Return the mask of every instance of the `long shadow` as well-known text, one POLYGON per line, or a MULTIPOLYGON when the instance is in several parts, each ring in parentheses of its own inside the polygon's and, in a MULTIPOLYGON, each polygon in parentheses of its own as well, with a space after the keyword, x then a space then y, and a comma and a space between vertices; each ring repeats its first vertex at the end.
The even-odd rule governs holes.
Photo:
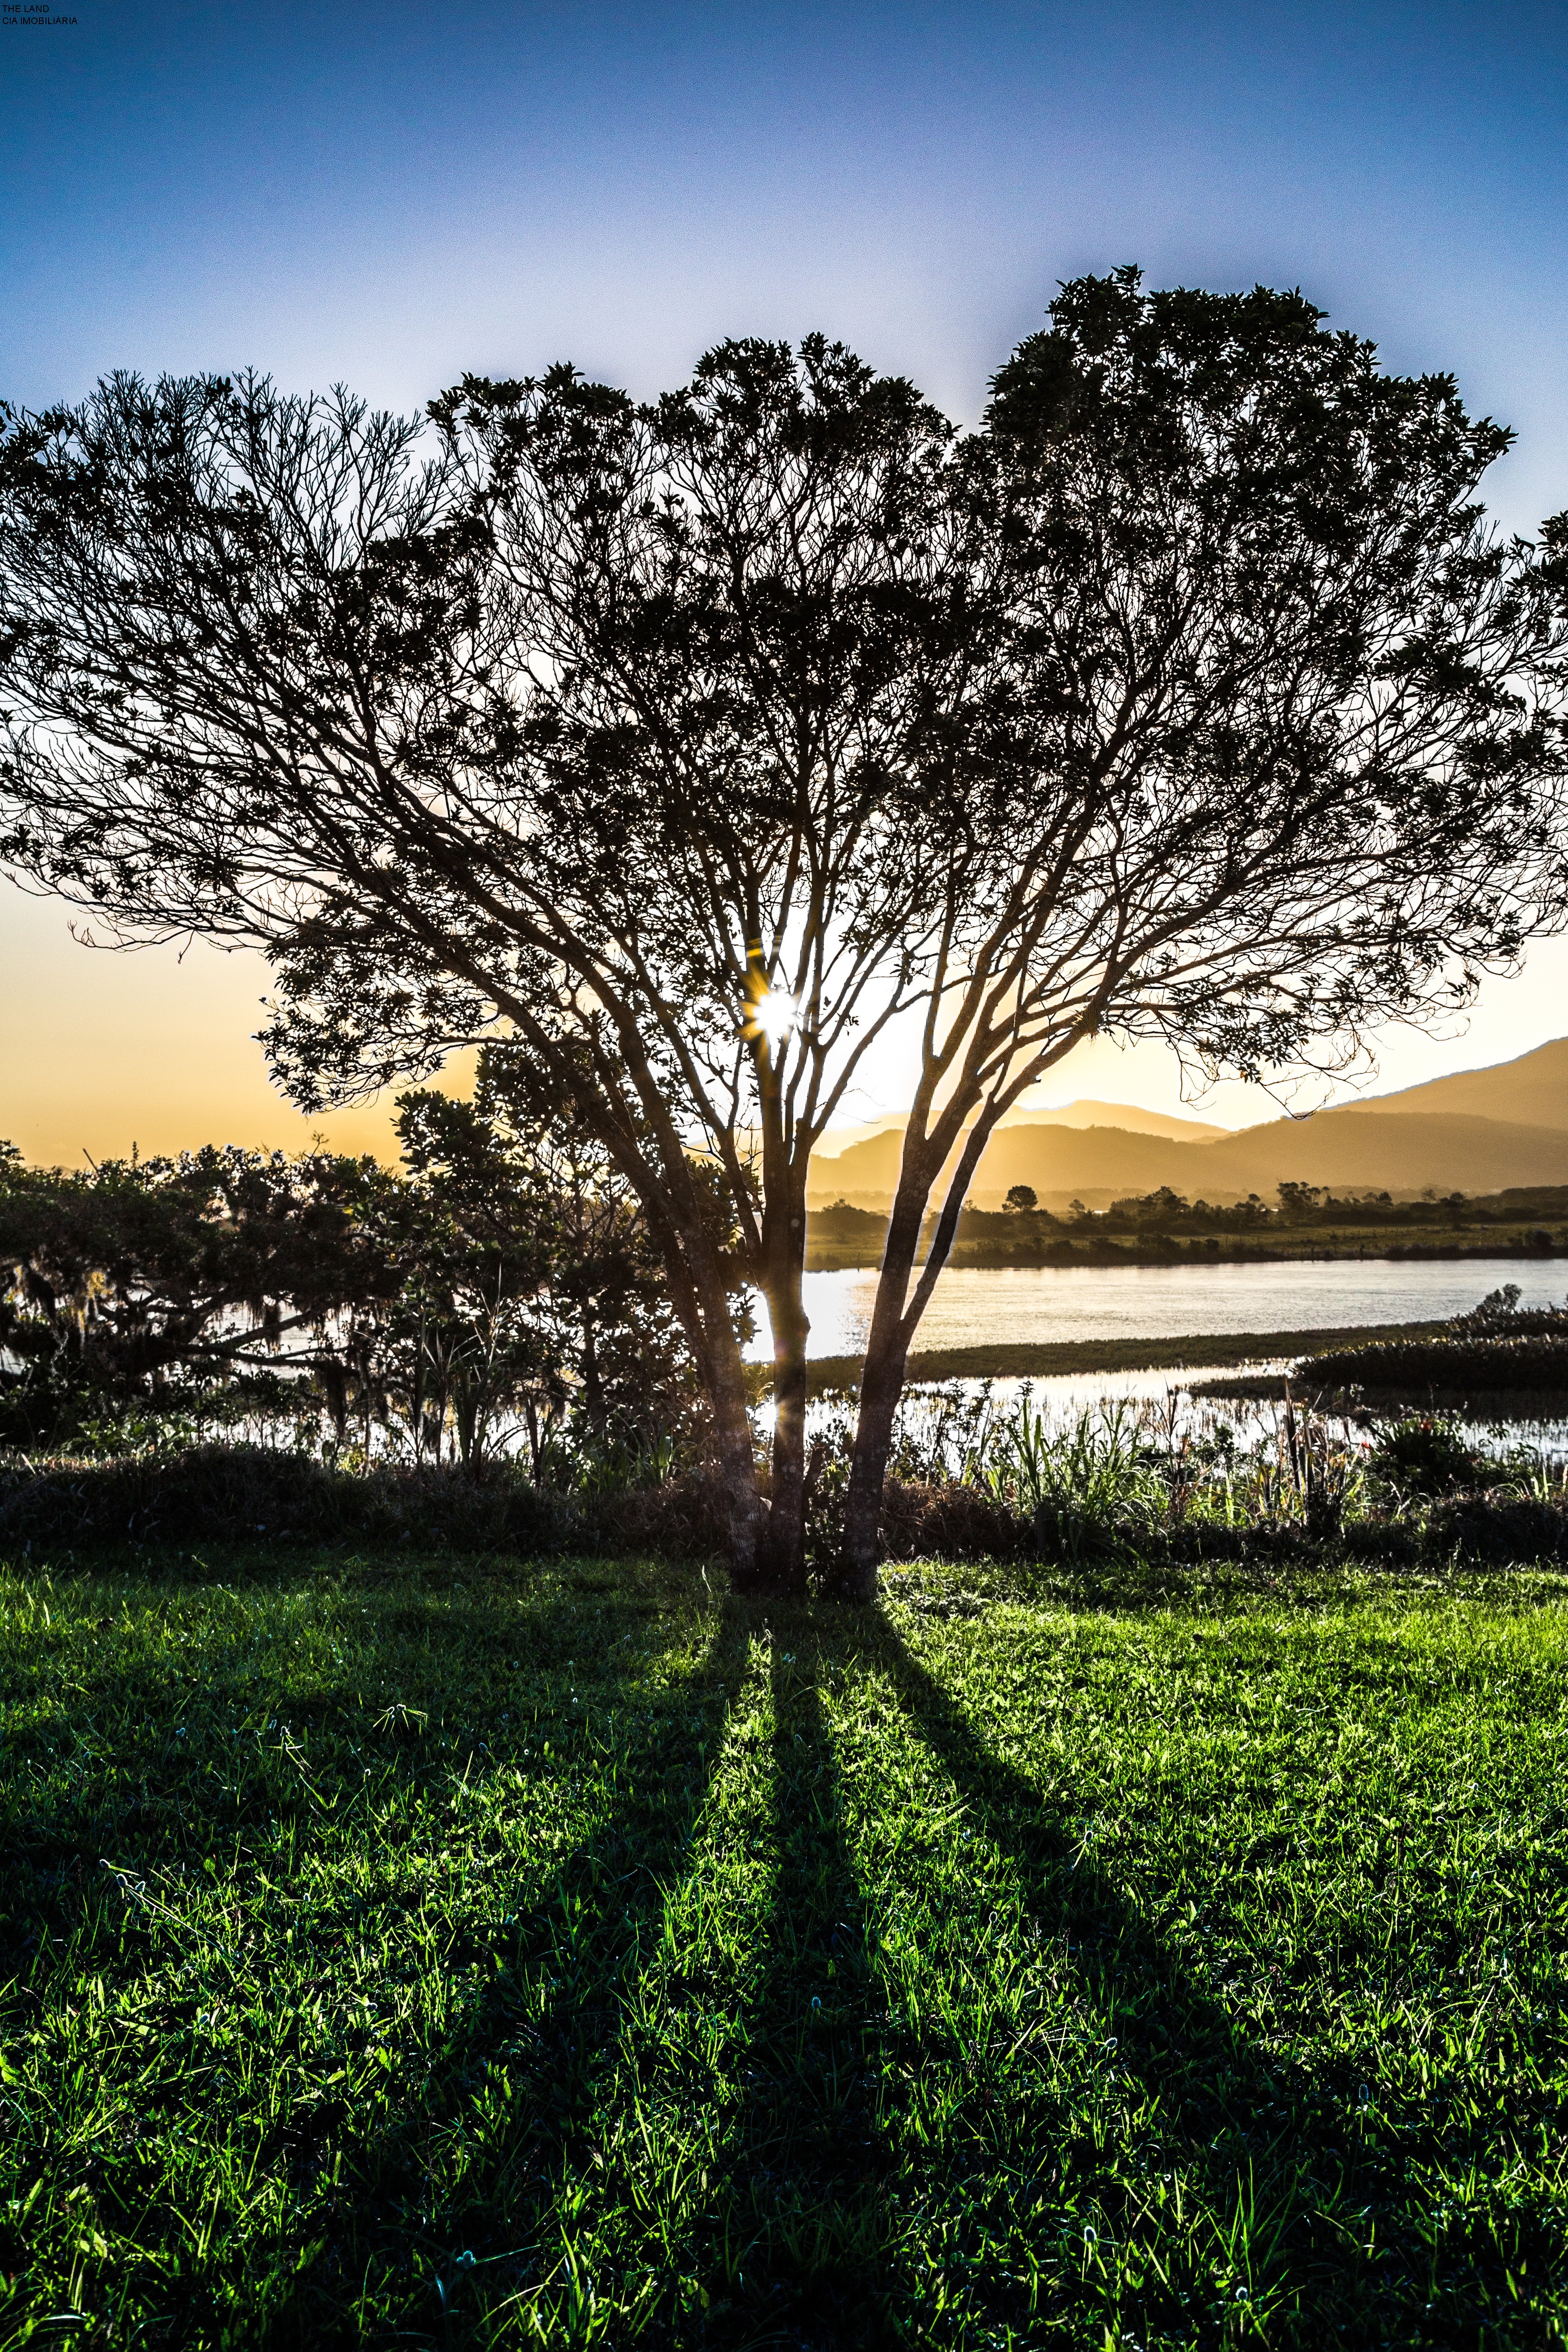
POLYGON ((862 1893, 847 1843, 846 1790, 821 1700, 821 1625, 796 1610, 773 1621, 772 1651, 773 1826, 777 1864, 769 1925, 766 1976, 753 2013, 752 2062, 744 2123, 731 2182, 730 2242, 737 2251, 732 2312, 708 2330, 711 2342, 784 2342, 801 2347, 873 2343, 879 2331, 876 2290, 879 2189, 885 2164, 871 2095, 881 2016, 862 1893))
MULTIPOLYGON (((403 2313, 403 2339, 447 2347, 466 2341, 479 2264, 504 2249, 523 2282, 562 2168, 578 2154, 622 1980, 661 1907, 665 1885, 683 1871, 748 1655, 750 1618, 733 1602, 718 1611, 707 1655, 653 1698, 640 1692, 622 1716, 605 1813, 596 1832, 551 1871, 520 1867, 514 1890, 492 1874, 479 1903, 456 1906, 445 1967, 472 1990, 426 2076, 386 2084, 356 2113, 340 2090, 282 2119, 256 2163, 307 2192, 313 2245, 299 2267, 287 2217, 275 2255, 263 2239, 249 2245, 250 2289, 276 2259, 292 2275, 248 2340, 301 2347, 371 2339, 349 2313, 368 2283, 374 2306, 403 2313), (483 2107, 484 2138, 452 2167, 449 2143, 468 2140, 483 2107), (309 2192, 330 2168, 335 2184, 329 2204, 309 2192), (456 2169, 456 2195, 440 2185, 456 2169)), ((148 1686, 140 1667, 121 1696, 125 1743, 116 1789, 154 1786, 155 1797, 18 1822, 5 1845, 7 1910, 27 1946, 68 1940, 84 1926, 148 1968, 159 1964, 157 1916, 97 1876, 99 1854, 134 1856, 157 1899, 163 1874, 199 1869, 202 1852, 233 1853, 235 1824, 215 1822, 203 1755, 170 1749, 184 1706, 178 1685, 148 1686)), ((499 1633, 485 1612, 431 1612, 417 1591, 392 1609, 382 1630, 392 1643, 415 1631, 426 1646, 397 1656, 409 1706, 374 1723, 328 1675, 290 1709, 306 1754, 319 1756, 318 1730, 352 1715, 342 1787, 319 1765, 312 1786, 286 1761, 289 1799, 269 1787, 261 1817, 274 1831, 289 1811, 310 1837, 329 1801, 354 1801, 363 1768, 436 1791, 448 1782, 454 1759, 418 1737, 420 1706, 462 1691, 458 1651, 466 1640, 515 1652, 530 1669, 563 1667, 584 1633, 582 1603, 563 1592, 509 1614, 499 1633)), ((547 1704, 531 1755, 488 1748, 499 1727, 483 1701, 474 1707, 475 1747, 464 1760, 470 1790, 500 1767, 539 1780, 605 1766, 602 1733, 589 1734, 578 1711, 547 1704), (557 1752, 546 1762, 538 1752, 548 1729, 557 1752)), ((158 2183, 135 2147, 95 2171, 94 2187, 106 2215, 145 2228, 158 2217, 158 2183)), ((186 2261, 172 2323, 181 2334, 232 2328, 237 2277, 206 2279, 186 2261)), ((385 1916, 348 1897, 342 1916, 310 1923, 325 1948, 385 1927, 385 1916)), ((691 1630, 689 1592, 683 1609, 650 1629, 629 1594, 627 1613, 653 1636, 639 1663, 645 1670, 691 1630)), ((147 2114, 152 2124, 165 2096, 180 2126, 186 2092, 177 2071, 147 2114)), ((180 2246, 180 2222, 167 2211, 152 2234, 180 2246)))
MULTIPOLYGON (((1433 2244, 1410 2228, 1409 2207, 1420 2200, 1420 2149, 1369 2136, 1355 2111, 1354 2069, 1314 2074, 1289 2057, 1254 2047, 1233 2017, 1164 1945, 1140 1906, 1083 1853, 1072 1822, 1020 1772, 994 1752, 885 1614, 844 1632, 839 1653, 888 1674, 910 1727, 928 1746, 975 1822, 1013 1865, 1037 1934, 1062 1951, 1091 2010, 1106 2021, 1116 2068, 1132 2074, 1154 2119, 1135 2163, 1110 2163, 1083 2122, 1070 2123, 1059 2099, 1039 2099, 1033 2119, 1043 2146, 1017 2147, 1018 2094, 1006 2097, 1020 2173, 1049 2176, 1056 2207, 1099 2202, 1124 2249, 1139 2242, 1152 2259, 1125 2266, 1131 2292, 1121 2321, 1138 2341, 1291 2343, 1524 2343, 1505 2331, 1518 2306, 1495 2239, 1479 2232, 1468 2247, 1445 2246, 1442 2281, 1433 2276, 1433 2244), (1232 2312, 1222 2334, 1205 2332, 1194 2304, 1207 2262, 1194 2258, 1184 2284, 1178 2275, 1184 2251, 1169 2222, 1152 2223, 1150 2192, 1179 2177, 1218 2224, 1241 2212, 1276 2315, 1254 2337, 1242 2309, 1232 2312), (1423 2306, 1414 2283, 1425 2275, 1429 2319, 1416 2334, 1398 2333, 1423 2306)), ((1521 2244, 1532 2278, 1549 2273, 1552 2247, 1521 2244)))
MULTIPOLYGON (((773 1871, 761 1977, 745 2001, 744 2087, 703 2198, 680 2222, 680 2249, 654 2284, 637 2341, 658 2347, 834 2347, 876 2343, 877 2193, 883 2167, 869 2091, 880 2019, 859 1889, 847 1847, 845 1790, 820 1697, 818 1636, 804 1610, 771 1614, 764 1605, 742 1603, 732 1612, 742 1647, 750 1631, 767 1644, 773 1717, 767 1815, 759 1822, 773 1871), (703 2282, 700 2304, 682 2298, 679 2273, 703 2282)), ((538 2234, 592 2151, 563 2126, 575 2116, 612 2144, 634 2144, 629 2102, 656 2098, 661 2072, 682 2063, 679 2046, 648 2050, 646 2074, 623 2047, 620 2071, 595 2057, 533 2073, 533 2095, 549 2101, 558 2122, 537 2137, 551 2159, 533 2175, 530 2226, 538 2234)), ((623 2021, 617 1996, 646 1950, 639 1928, 583 1973, 592 2042, 607 2050, 623 2021)), ((676 2189, 668 2147, 651 2153, 644 2185, 654 2205, 676 2189)), ((690 1821, 659 1875, 666 1885, 689 1853, 690 1821)), ((560 2031, 581 2034, 584 2008, 567 1999, 560 2031)), ((647 1858, 647 1832, 633 1831, 635 1849, 647 1858)), ((640 2245, 635 2226, 626 2240, 634 2260, 640 2245)))
MULTIPOLYGON (((1169 2183, 1184 2180, 1197 2207, 1221 2218, 1244 2200, 1282 2302, 1270 2343, 1473 2343, 1510 2299, 1496 2241, 1455 2223, 1442 2249, 1446 2281, 1425 2335, 1410 2332, 1410 2278, 1433 2260, 1402 2217, 1418 2200, 1419 2147, 1366 2133, 1353 2110, 1356 2085, 1254 2046, 1215 1995, 1169 1949, 1138 1903, 1080 1852, 1073 1819, 995 1753, 887 1616, 799 1610, 773 1620, 773 1826, 778 1868, 746 2107, 723 2200, 723 2228, 692 2245, 714 2292, 711 2314, 684 2335, 677 2322, 649 2342, 821 2347, 907 2340, 919 2298, 895 2277, 886 2206, 899 2116, 879 2121, 872 2082, 891 2053, 906 2084, 927 2063, 951 2077, 954 2053, 887 2014, 847 1824, 846 1790, 821 1696, 825 1667, 860 1667, 887 1676, 909 1725, 1015 1874, 1029 1926, 1055 1949, 1141 2092, 1149 2121, 1136 2163, 1112 2161, 1071 2103, 1019 2063, 977 2093, 969 2170, 899 2186, 955 2213, 955 2243, 978 2221, 996 2244, 1056 2227, 1061 2210, 1100 2208, 1109 2233, 1148 2252, 1122 2319, 1142 2344, 1247 2341, 1242 2317, 1198 2323, 1170 2217, 1169 2183)), ((719 1610, 707 1656, 655 1706, 636 1702, 600 1829, 548 1876, 519 1872, 518 1900, 471 1916, 447 1958, 475 1988, 428 2074, 358 2115, 327 2102, 288 2126, 290 2168, 307 2180, 327 2153, 342 2159, 341 2189, 267 2334, 283 2345, 374 2340, 346 2316, 367 2279, 409 2343, 462 2346, 507 2289, 525 2293, 558 2256, 562 2183, 583 2179, 626 1984, 658 1927, 668 1885, 685 1873, 760 1613, 733 1601, 719 1610)), ((967 2274, 975 2344, 1073 2320, 1028 2305, 986 2255, 967 2274)), ((563 1661, 583 1623, 577 1605, 552 1597, 508 1635, 537 1660, 563 1661)), ((193 2279, 184 2318, 213 2332, 229 2322, 193 2279)), ((1555 2249, 1525 2218, 1520 2242, 1536 2280, 1555 2249)), ((394 1726, 372 1743, 390 1769, 414 1752, 394 1726)), ((54 1896, 62 1932, 79 1895, 54 1896)), ((1487 2345, 1535 2340, 1488 2328, 1487 2345)))
MULTIPOLYGON (((421 2090, 416 2140, 365 2137, 356 2158, 351 2227, 325 2277, 302 2276, 279 2341, 322 2342, 345 2275, 380 2274, 395 2301, 412 2244, 421 2247, 434 2290, 422 2300, 431 2341, 447 2347, 469 2342, 472 2319, 510 2293, 525 2293, 560 2257, 557 2211, 563 2181, 592 2162, 592 2126, 620 2027, 622 1991, 658 1928, 669 1885, 684 1874, 749 1653, 749 1621, 743 1604, 724 1604, 706 1658, 616 1755, 616 1802, 597 1833, 574 1852, 492 1943, 490 1980, 421 2090), (458 2194, 439 2199, 419 2147, 457 2132, 473 2137, 458 2194)), ((417 2324, 416 2298, 410 2298, 405 2321, 417 2324)))
MULTIPOLYGON (((206 1630, 198 1647, 121 1662, 73 1661, 50 1719, 21 1728, 33 1693, 24 1682, 0 1695, 16 1703, 5 1762, 12 1780, 31 1764, 56 1765, 68 1741, 84 1764, 69 1775, 64 1803, 16 1814, 0 1828, 0 1965, 22 1967, 37 1938, 68 1939, 84 1914, 113 1895, 99 1873, 105 1856, 133 1883, 140 1871, 188 1870, 208 1853, 227 1853, 258 1827, 320 1825, 331 1805, 354 1802, 384 1775, 410 1787, 437 1786, 460 1759, 473 1786, 501 1766, 543 1779, 549 1768, 479 1739, 458 1757, 420 1736, 434 1715, 463 1696, 465 1678, 445 1655, 476 1645, 521 1653, 530 1670, 559 1668, 582 1624, 569 1596, 526 1601, 496 1633, 479 1612, 436 1613, 429 1601, 468 1593, 458 1569, 424 1582, 354 1633, 376 1667, 386 1651, 396 1668, 400 1699, 379 1715, 363 1704, 361 1648, 351 1669, 335 1669, 289 1693, 254 1667, 255 1636, 206 1630), (392 1639, 414 1628, 424 1639, 423 1654, 412 1663, 394 1651, 392 1639), (269 1718, 265 1733, 247 1723, 243 1753, 231 1746, 227 1726, 202 1716, 232 1717, 234 1741, 258 1708, 269 1718), (343 1752, 321 1761, 322 1739, 343 1752)), ((165 1573, 156 1589, 172 1599, 317 1581, 310 1571, 280 1575, 278 1561, 228 1570, 226 1579, 165 1573)), ((355 1589, 406 1582, 406 1570, 360 1578, 355 1589)), ((268 1636, 268 1664, 284 1657, 288 1645, 268 1636)), ((139 1922, 133 1911, 125 1925, 133 1943, 139 1922)), ((121 1559, 104 1564, 128 1582, 121 1559)))

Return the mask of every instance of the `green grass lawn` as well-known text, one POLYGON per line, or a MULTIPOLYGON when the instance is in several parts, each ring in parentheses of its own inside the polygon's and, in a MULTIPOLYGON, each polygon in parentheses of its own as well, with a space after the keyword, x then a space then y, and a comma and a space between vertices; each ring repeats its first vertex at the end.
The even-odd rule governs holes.
POLYGON ((1080 1596, 980 1572, 901 1571, 876 1613, 740 1606, 696 1570, 306 1559, 258 1553, 16 1566, 1 1579, 0 2347, 277 2344, 816 2346, 1541 2346, 1568 2341, 1564 2023, 1568 2019, 1568 1580, 1309 1580, 1080 1596))

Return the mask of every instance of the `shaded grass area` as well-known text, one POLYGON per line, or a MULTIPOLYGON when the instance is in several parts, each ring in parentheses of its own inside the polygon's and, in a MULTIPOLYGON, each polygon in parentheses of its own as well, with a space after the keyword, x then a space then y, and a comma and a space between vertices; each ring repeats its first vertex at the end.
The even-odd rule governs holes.
POLYGON ((1131 1570, 1092 1593, 1049 1571, 897 1571, 877 1612, 739 1605, 700 1571, 622 1564, 318 1560, 255 1552, 29 1566, 2 1580, 0 2344, 138 2344, 1205 2346, 1367 2344, 1535 2347, 1568 2336, 1563 2027, 1568 2021, 1568 1579, 1403 1580, 1131 1570))
MULTIPOLYGON (((1141 1370, 1239 1366, 1271 1358, 1295 1358, 1327 1348, 1435 1338, 1450 1328, 1439 1320, 1392 1325, 1279 1331, 1178 1335, 1163 1338, 1026 1343, 1001 1342, 916 1353, 910 1358, 909 1377, 912 1382, 963 1378, 1027 1377, 1141 1370)), ((813 1394, 858 1391, 864 1359, 855 1355, 813 1359, 809 1370, 813 1394)))

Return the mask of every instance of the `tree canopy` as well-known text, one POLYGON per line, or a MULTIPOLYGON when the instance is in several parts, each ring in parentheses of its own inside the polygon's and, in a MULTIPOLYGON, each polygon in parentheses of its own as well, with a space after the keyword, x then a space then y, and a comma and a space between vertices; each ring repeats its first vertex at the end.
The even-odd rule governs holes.
POLYGON ((1454 1003, 1563 910, 1563 532, 1510 542, 1488 527, 1478 486, 1509 436, 1467 415, 1448 378, 1397 378, 1297 294, 1150 293, 1127 271, 1065 287, 1045 329, 1000 370, 982 429, 961 436, 915 393, 827 342, 721 344, 682 390, 647 405, 559 367, 536 382, 462 381, 418 423, 279 394, 267 380, 108 381, 79 408, 11 419, 0 464, 0 626, 7 712, 5 856, 125 933, 188 929, 263 943, 279 972, 268 1051, 294 1097, 309 1105, 433 1069, 453 1044, 495 1033, 574 1116, 636 1197, 710 1396, 738 1572, 799 1584, 805 1477, 805 1189, 809 1153, 885 1039, 904 1041, 915 1084, 865 1367, 841 1586, 871 1590, 882 1479, 904 1363, 991 1129, 1026 1086, 1092 1033, 1163 1036, 1200 1066, 1264 1076, 1352 1049, 1368 1024, 1454 1003), (755 1485, 725 1227, 773 1318, 777 1410, 769 1499, 755 1485), (917 1269, 921 1224, 940 1179, 935 1242, 917 1269))
POLYGON ((705 1408, 636 1197, 570 1119, 542 1116, 494 1045, 482 1053, 475 1102, 416 1089, 398 1101, 404 1170, 318 1150, 293 1157, 227 1147, 68 1171, 27 1167, 10 1145, 0 1145, 0 1443, 48 1453, 168 1447, 215 1428, 283 1432, 336 1459, 377 1449, 437 1462, 446 1454, 473 1470, 525 1443, 533 1475, 563 1485, 615 1483, 641 1463, 668 1467, 700 1444, 705 1408))

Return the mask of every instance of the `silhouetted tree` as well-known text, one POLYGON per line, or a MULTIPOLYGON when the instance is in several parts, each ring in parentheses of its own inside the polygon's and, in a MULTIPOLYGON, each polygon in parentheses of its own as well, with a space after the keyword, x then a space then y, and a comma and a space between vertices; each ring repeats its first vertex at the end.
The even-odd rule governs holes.
POLYGON ((1204 1067, 1256 1076, 1353 1045, 1368 1025, 1462 998, 1484 966, 1511 957, 1531 927, 1562 923, 1565 890, 1561 682, 1564 530, 1548 526, 1541 552, 1490 532, 1475 492, 1509 435, 1465 415, 1450 379, 1387 377, 1369 343, 1331 332, 1299 294, 1146 293, 1130 270, 1064 288, 1047 331, 1025 343, 996 378, 978 462, 989 468, 1011 558, 1005 749, 987 774, 986 822, 998 846, 992 918, 931 981, 934 1019, 909 1124, 870 1329, 846 1525, 846 1589, 872 1590, 880 1486, 908 1348, 952 1242, 963 1194, 997 1121, 1027 1086, 1089 1034, 1159 1037, 1204 1067), (916 1241, 937 1176, 956 1151, 931 1246, 915 1280, 916 1241))
POLYGON ((563 368, 538 383, 467 383, 435 406, 436 455, 421 464, 415 427, 347 404, 285 402, 264 383, 108 383, 79 411, 15 420, 5 447, 0 547, 13 865, 133 930, 163 926, 263 941, 280 976, 269 1050, 298 1100, 343 1099, 503 1024, 636 1192, 711 1403, 738 1572, 800 1581, 806 1326, 800 1302, 807 1159, 871 1046, 903 1027, 919 1063, 863 1376, 840 1589, 872 1591, 882 1485, 908 1352, 990 1132, 1021 1091, 1091 1033, 1163 1036, 1204 1065, 1258 1076, 1466 990, 1562 908, 1559 539, 1536 551, 1489 535, 1475 491, 1507 435, 1467 418, 1447 379, 1397 380, 1296 295, 1145 294, 1128 272, 1073 285, 997 379, 984 430, 963 440, 912 392, 825 344, 721 346, 685 391, 646 409, 563 368), (712 1171, 773 1322, 778 1403, 771 1507, 757 1497, 727 1247, 707 1188, 712 1171), (951 1163, 923 1270, 915 1261, 932 1188, 951 1163))

